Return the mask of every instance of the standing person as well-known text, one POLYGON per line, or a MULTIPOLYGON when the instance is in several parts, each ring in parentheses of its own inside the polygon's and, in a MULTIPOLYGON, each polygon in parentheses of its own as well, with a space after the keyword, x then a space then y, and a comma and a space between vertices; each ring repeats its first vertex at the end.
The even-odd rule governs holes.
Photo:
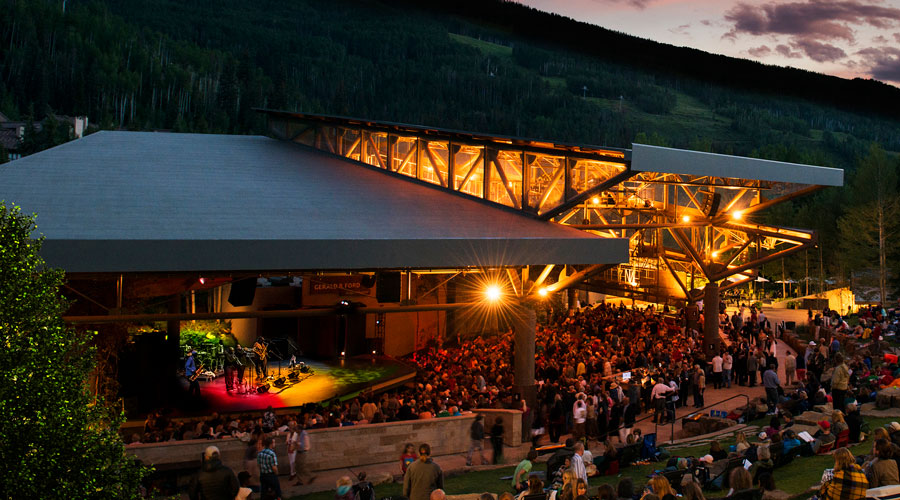
POLYGON ((723 373, 723 358, 717 351, 716 354, 712 359, 712 378, 714 386, 714 389, 720 389, 723 385, 722 381, 723 373))
POLYGON ((763 375, 763 384, 766 392, 768 408, 769 408, 768 414, 774 414, 778 399, 778 389, 780 385, 780 381, 774 367, 771 363, 763 375))
POLYGON ((595 400, 595 396, 588 396, 586 400, 586 417, 585 430, 586 438, 585 443, 589 439, 596 438, 598 429, 597 422, 597 417, 595 400))
POLYGON ((732 316, 731 321, 735 332, 739 334, 743 326, 743 320, 740 315, 738 311, 735 311, 732 316))
POLYGON ((697 408, 702 408, 704 404, 703 398, 706 384, 706 379, 704 371, 699 364, 694 367, 693 385, 694 397, 694 406, 697 408))
POLYGON ((260 471, 260 484, 261 498, 281 499, 282 495, 280 484, 278 477, 278 466, 276 454, 274 450, 275 446, 275 442, 272 437, 268 436, 263 439, 262 444, 263 448, 257 455, 257 461, 260 471))
POLYGON ((807 366, 806 361, 806 357, 805 353, 801 353, 798 351, 795 361, 797 381, 801 383, 805 381, 806 370, 807 366))
POLYGON ((755 387, 756 383, 758 367, 758 360, 754 352, 752 350, 748 352, 747 361, 747 372, 749 383, 749 387, 755 387))
POLYGON ((722 368, 724 383, 728 387, 726 388, 731 388, 731 384, 732 372, 734 360, 730 350, 727 350, 723 358, 722 368))
POLYGON ((483 453, 484 427, 482 423, 483 416, 479 414, 475 418, 470 428, 470 446, 467 454, 466 463, 467 467, 473 465, 472 458, 474 453, 477 449, 479 458, 479 465, 484 465, 487 461, 483 453))
POLYGON ((587 411, 584 400, 579 397, 574 404, 573 409, 573 438, 576 440, 584 440, 586 433, 586 427, 587 411))
POLYGON ((259 336, 254 344, 253 349, 257 356, 259 361, 256 365, 256 372, 258 381, 265 380, 268 376, 268 345, 264 337, 259 336))
POLYGON ((243 393, 245 389, 244 382, 244 374, 246 370, 251 364, 252 362, 243 347, 238 343, 235 349, 237 363, 236 370, 236 377, 235 377, 238 389, 238 393, 243 393))
POLYGON ((432 492, 443 488, 443 474, 441 468, 433 462, 430 456, 431 452, 430 444, 424 443, 420 445, 418 450, 419 454, 418 460, 409 465, 405 475, 403 485, 403 495, 410 500, 429 500, 430 496, 432 492))
POLYGON ((555 394, 554 401, 550 409, 549 416, 549 429, 550 439, 552 443, 558 443, 563 431, 565 415, 565 412, 562 400, 562 396, 559 394, 555 394))
POLYGON ((209 446, 205 450, 203 463, 199 472, 193 477, 189 490, 189 496, 191 500, 230 500, 234 499, 240 488, 237 478, 231 469, 223 465, 220 459, 220 450, 215 446, 209 446))
POLYGON ((850 373, 848 368, 841 353, 836 353, 834 356, 835 366, 831 381, 832 396, 833 408, 844 408, 849 384, 850 373))
POLYGON ((293 481, 296 476, 296 460, 299 448, 299 430, 296 421, 292 420, 288 422, 288 432, 286 438, 287 451, 289 462, 289 481, 293 481))
POLYGON ((586 468, 582 457, 583 457, 585 451, 583 443, 577 442, 574 446, 574 454, 571 460, 571 469, 574 473, 576 479, 583 479, 586 484, 588 479, 587 477, 586 468))
POLYGON ((297 480, 294 485, 310 484, 315 480, 317 476, 313 475, 309 469, 308 460, 309 454, 311 447, 311 442, 310 437, 307 431, 308 421, 305 417, 298 426, 300 430, 297 443, 296 470, 297 480))
POLYGON ((789 350, 787 355, 785 358, 785 376, 786 380, 785 383, 788 387, 792 385, 795 378, 795 376, 797 365, 796 363, 797 359, 793 352, 789 350))
POLYGON ((666 401, 666 397, 671 390, 670 386, 665 383, 663 377, 660 376, 653 388, 651 394, 651 398, 653 402, 654 410, 654 423, 664 423, 666 416, 666 409, 665 405, 666 401))
POLYGON ((229 346, 225 352, 225 359, 224 366, 226 390, 229 393, 233 392, 234 388, 236 370, 239 362, 235 353, 234 348, 229 346))
POLYGON ((502 419, 501 417, 497 417, 494 424, 491 428, 490 437, 493 450, 493 464, 499 464, 502 459, 504 429, 502 419))
POLYGON ((199 383, 197 380, 199 370, 203 368, 202 364, 198 367, 196 357, 197 351, 191 350, 188 354, 188 356, 185 362, 185 376, 189 382, 189 394, 194 397, 199 398, 200 396, 200 390, 199 383))

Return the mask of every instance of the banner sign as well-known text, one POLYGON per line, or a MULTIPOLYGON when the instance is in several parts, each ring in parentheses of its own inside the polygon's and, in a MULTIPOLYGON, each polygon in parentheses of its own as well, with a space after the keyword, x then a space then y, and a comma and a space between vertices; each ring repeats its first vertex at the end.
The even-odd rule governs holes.
POLYGON ((364 283, 365 275, 352 275, 348 276, 315 276, 307 278, 310 284, 309 291, 310 294, 339 294, 343 292, 350 291, 368 294, 371 287, 368 283, 364 283))

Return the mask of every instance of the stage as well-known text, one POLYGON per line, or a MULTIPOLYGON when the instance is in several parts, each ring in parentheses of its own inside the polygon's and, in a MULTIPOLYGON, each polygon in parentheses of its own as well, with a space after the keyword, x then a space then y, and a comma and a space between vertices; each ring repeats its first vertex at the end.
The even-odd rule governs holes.
POLYGON ((256 385, 250 385, 250 390, 242 394, 237 390, 231 393, 226 392, 225 377, 220 376, 208 381, 200 381, 201 398, 207 411, 230 413, 264 409, 269 406, 276 408, 298 407, 308 403, 316 403, 336 398, 348 399, 365 390, 376 391, 404 384, 415 377, 415 368, 389 357, 368 355, 355 358, 326 361, 299 359, 311 369, 308 373, 297 373, 297 379, 288 378, 287 362, 282 362, 281 374, 285 379, 285 385, 279 388, 272 383, 279 378, 278 364, 274 362, 269 365, 269 391, 261 393, 256 391, 256 385))

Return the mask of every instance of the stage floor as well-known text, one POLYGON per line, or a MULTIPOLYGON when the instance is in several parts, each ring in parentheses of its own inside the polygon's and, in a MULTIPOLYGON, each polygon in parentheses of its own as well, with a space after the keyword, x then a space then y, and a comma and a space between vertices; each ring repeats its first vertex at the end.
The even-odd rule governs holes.
MULTIPOLYGON (((241 395, 236 391, 230 394, 226 390, 225 379, 223 375, 208 382, 200 382, 201 396, 208 411, 227 413, 265 409, 268 405, 277 408, 287 408, 339 398, 343 399, 352 397, 364 390, 378 390, 402 384, 414 379, 415 369, 392 358, 364 356, 350 359, 327 361, 315 361, 301 358, 311 369, 310 373, 299 373, 299 378, 292 382, 288 377, 287 362, 283 362, 281 373, 288 381, 281 389, 272 385, 273 378, 269 380, 269 391, 261 394, 255 391, 255 386, 250 387, 251 391, 241 395)), ((269 365, 269 376, 279 377, 278 365, 274 362, 269 365)))

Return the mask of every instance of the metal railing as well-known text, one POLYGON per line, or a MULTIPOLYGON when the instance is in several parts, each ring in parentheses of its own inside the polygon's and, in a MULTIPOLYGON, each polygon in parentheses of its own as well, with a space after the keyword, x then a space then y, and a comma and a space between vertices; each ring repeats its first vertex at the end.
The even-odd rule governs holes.
MULTIPOLYGON (((750 404, 750 397, 745 394, 738 394, 709 405, 707 405, 692 412, 688 415, 678 418, 673 419, 671 423, 671 427, 670 444, 674 442, 675 428, 675 424, 679 419, 682 420, 682 426, 684 419, 699 413, 702 413, 707 409, 717 406, 734 399, 744 397, 748 408, 750 404)), ((659 423, 655 423, 655 430, 658 439, 659 436, 659 423)))

